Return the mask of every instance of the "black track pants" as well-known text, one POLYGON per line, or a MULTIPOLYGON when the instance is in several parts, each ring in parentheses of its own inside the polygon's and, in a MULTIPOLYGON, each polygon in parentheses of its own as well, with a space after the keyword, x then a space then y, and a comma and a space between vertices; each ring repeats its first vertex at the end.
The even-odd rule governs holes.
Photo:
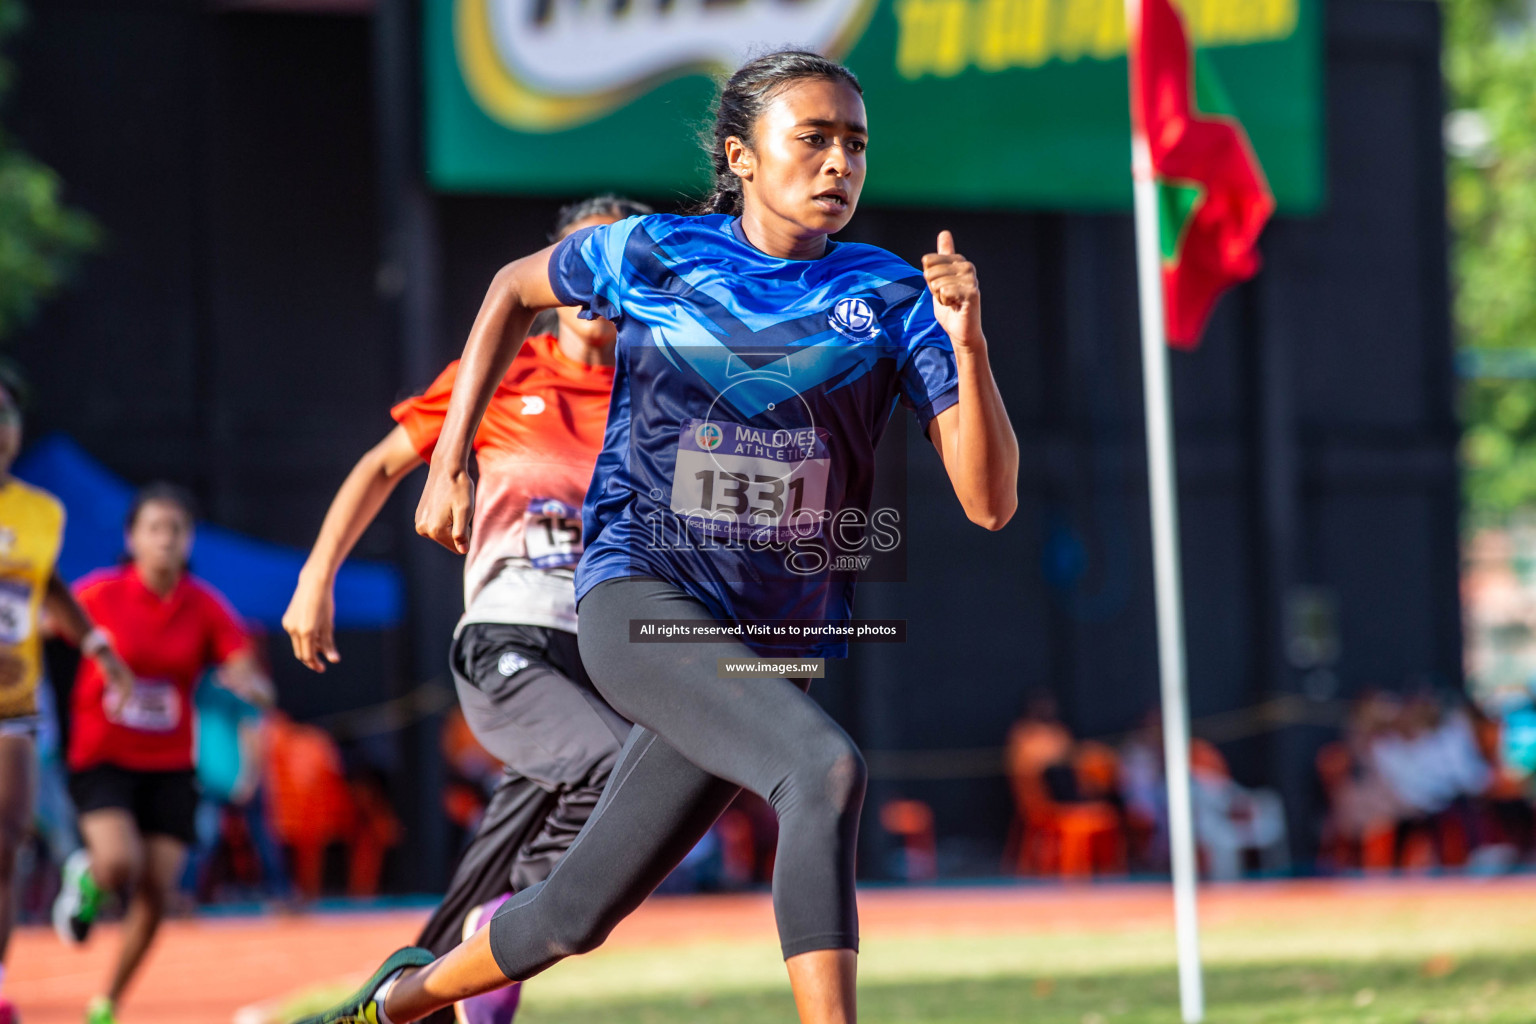
POLYGON ((480 743, 507 767, 468 846, 460 856, 445 896, 424 927, 416 943, 441 955, 459 944, 465 916, 475 907, 512 890, 523 889, 545 878, 592 813, 631 727, 596 695, 582 666, 573 634, 539 627, 473 623, 463 628, 455 641, 450 663, 465 718, 480 743))
POLYGON ((630 644, 629 619, 712 619, 704 606, 665 581, 637 576, 599 584, 581 600, 581 658, 595 685, 616 711, 636 723, 593 814, 546 881, 520 893, 502 907, 491 924, 490 939, 498 964, 510 979, 524 980, 569 955, 592 950, 662 882, 744 786, 768 800, 780 819, 773 885, 775 909, 784 956, 825 949, 858 948, 854 877, 857 826, 866 780, 864 761, 850 738, 804 691, 807 682, 771 677, 717 678, 717 658, 753 656, 740 644, 630 644))

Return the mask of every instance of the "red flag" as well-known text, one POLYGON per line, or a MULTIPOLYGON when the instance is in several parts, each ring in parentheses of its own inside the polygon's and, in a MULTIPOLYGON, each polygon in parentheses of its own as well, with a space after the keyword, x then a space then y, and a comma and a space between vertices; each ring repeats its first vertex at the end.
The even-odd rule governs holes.
MULTIPOLYGON (((1217 299, 1225 289, 1254 275, 1260 264, 1255 242, 1274 209, 1274 199, 1242 125, 1227 110, 1203 111, 1196 109, 1192 57, 1181 19, 1168 0, 1135 0, 1129 31, 1132 131, 1146 136, 1158 189, 1166 321, 1169 343, 1182 348, 1194 348, 1217 299)), ((1201 66, 1200 75, 1210 74, 1209 67, 1201 66)))

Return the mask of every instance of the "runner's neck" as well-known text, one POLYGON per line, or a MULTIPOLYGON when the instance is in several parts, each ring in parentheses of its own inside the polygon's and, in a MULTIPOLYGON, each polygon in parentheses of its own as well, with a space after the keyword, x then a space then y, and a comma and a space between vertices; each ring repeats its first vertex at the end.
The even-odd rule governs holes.
POLYGON ((168 598, 175 590, 180 580, 181 574, 177 572, 150 572, 135 564, 134 569, 144 587, 163 600, 168 598))
POLYGON ((562 324, 557 334, 557 346, 562 355, 574 362, 589 367, 614 366, 614 345, 598 346, 589 345, 579 337, 565 329, 562 324))

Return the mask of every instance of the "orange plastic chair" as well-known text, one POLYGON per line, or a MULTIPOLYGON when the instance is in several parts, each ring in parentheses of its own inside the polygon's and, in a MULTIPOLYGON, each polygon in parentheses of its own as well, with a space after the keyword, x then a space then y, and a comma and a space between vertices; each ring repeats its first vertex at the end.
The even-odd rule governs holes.
POLYGON ((923 801, 908 799, 897 799, 886 802, 881 809, 881 823, 886 831, 902 840, 905 856, 905 880, 910 881, 928 881, 937 877, 936 840, 933 811, 923 801))
POLYGON ((1083 741, 1078 746, 1072 762, 1080 790, 1083 794, 1096 798, 1107 798, 1119 791, 1119 759, 1114 750, 1105 744, 1093 741, 1083 741))
POLYGON ((387 795, 379 785, 356 781, 350 787, 355 816, 354 824, 347 837, 348 853, 348 894, 354 897, 374 896, 379 892, 384 859, 388 850, 400 842, 402 831, 401 825, 387 799, 387 795))
POLYGON ((739 809, 731 808, 726 810, 716 822, 715 828, 721 844, 723 877, 730 885, 741 886, 750 884, 754 878, 756 856, 754 830, 749 816, 739 809))
POLYGON ((274 836, 290 850, 292 879, 302 896, 312 899, 320 895, 325 848, 332 842, 345 839, 354 819, 353 803, 342 772, 340 754, 330 736, 317 727, 297 724, 281 714, 274 714, 265 733, 266 750, 268 813, 274 836))
MULTIPOLYGON (((1326 827, 1321 843, 1322 849, 1327 851, 1334 863, 1343 868, 1357 867, 1367 871, 1389 872, 1395 865, 1395 822, 1384 820, 1366 825, 1358 841, 1339 834, 1326 827)), ((1320 748, 1315 760, 1316 770, 1331 809, 1337 807, 1343 787, 1349 783, 1355 756, 1344 741, 1334 741, 1320 748)))
MULTIPOLYGON (((1120 873, 1126 869, 1126 841, 1120 817, 1110 804, 1100 801, 1077 803, 1058 803, 1051 798, 1043 778, 1047 765, 1034 763, 1015 747, 1009 766, 1017 813, 1011 844, 1014 871, 1021 874, 1058 874, 1064 879, 1090 878, 1096 871, 1120 873)), ((1086 764, 1073 765, 1080 777, 1103 773, 1106 763, 1101 752, 1090 748, 1086 764)))

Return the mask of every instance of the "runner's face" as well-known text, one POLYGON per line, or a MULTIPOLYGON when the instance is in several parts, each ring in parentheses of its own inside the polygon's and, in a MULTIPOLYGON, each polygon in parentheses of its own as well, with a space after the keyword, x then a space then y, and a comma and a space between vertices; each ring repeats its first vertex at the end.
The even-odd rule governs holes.
POLYGON ((193 539, 192 525, 183 509, 175 502, 149 501, 141 508, 126 538, 127 550, 135 565, 143 575, 179 574, 187 564, 193 539))
POLYGON ((22 427, 20 411, 12 395, 5 388, 0 388, 0 477, 8 473, 19 452, 22 441, 22 427))
MULTIPOLYGON (((604 349, 611 347, 616 339, 616 329, 611 321, 601 317, 582 319, 578 316, 579 307, 561 307, 556 311, 562 330, 574 335, 584 344, 591 348, 604 349)), ((598 215, 575 222, 566 229, 561 238, 586 228, 614 223, 619 219, 609 215, 598 215)))
POLYGON ((790 84, 773 97, 755 125, 755 146, 740 155, 746 171, 742 176, 744 203, 759 208, 759 221, 771 219, 795 225, 808 234, 831 235, 844 228, 853 215, 866 173, 867 123, 863 101, 858 92, 844 82, 810 78, 790 84))

